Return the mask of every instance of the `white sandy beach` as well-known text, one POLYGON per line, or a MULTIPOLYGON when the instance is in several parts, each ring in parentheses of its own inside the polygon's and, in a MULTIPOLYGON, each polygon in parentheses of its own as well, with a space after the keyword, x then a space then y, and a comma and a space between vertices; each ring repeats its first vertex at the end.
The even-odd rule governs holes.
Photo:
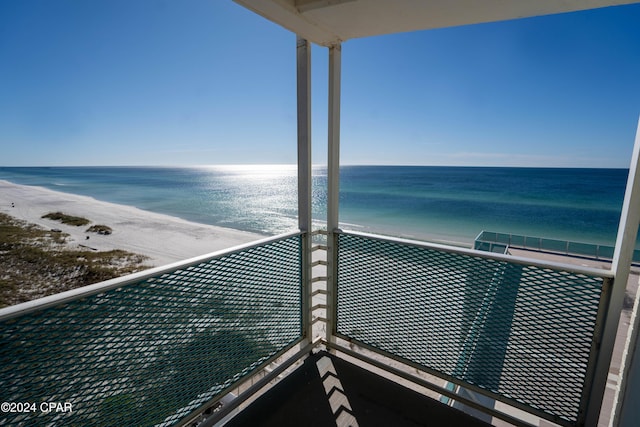
POLYGON ((58 192, 40 187, 20 185, 0 180, 0 211, 27 222, 39 225, 47 229, 59 229, 70 235, 69 241, 70 245, 83 245, 99 251, 120 249, 150 257, 146 264, 150 266, 159 266, 260 239, 266 237, 259 234, 232 229, 195 223, 171 216, 145 211, 134 207, 99 201, 90 197, 58 192), (75 227, 41 217, 48 213, 58 211, 71 215, 87 218, 93 224, 106 225, 113 229, 112 235, 100 235, 86 232, 87 226, 75 227))

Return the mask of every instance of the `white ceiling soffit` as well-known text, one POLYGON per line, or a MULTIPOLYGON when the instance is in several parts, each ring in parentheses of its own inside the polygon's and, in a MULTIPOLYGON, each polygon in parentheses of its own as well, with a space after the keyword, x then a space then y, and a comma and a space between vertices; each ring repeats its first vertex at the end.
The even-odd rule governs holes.
POLYGON ((314 43, 326 46, 351 39, 386 34, 496 21, 589 9, 640 2, 636 0, 235 0, 236 2, 314 43))

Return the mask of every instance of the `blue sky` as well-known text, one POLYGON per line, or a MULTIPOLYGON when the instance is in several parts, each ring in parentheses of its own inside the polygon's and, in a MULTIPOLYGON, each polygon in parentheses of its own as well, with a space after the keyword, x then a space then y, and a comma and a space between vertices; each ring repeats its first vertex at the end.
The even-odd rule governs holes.
MULTIPOLYGON (((81 165, 185 165, 296 162, 295 35, 228 0, 153 1, 149 0, 0 0, 0 166, 81 165)), ((343 164, 394 164, 581 167, 628 167, 640 109, 640 4, 582 12, 480 25, 351 40, 343 43, 342 145, 341 156, 343 164)), ((327 49, 315 46, 312 51, 314 164, 326 162, 327 49)))

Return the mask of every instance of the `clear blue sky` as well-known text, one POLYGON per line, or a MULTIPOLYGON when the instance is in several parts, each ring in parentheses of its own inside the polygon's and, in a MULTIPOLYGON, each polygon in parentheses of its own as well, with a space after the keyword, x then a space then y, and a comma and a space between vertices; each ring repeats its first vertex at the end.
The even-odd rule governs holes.
MULTIPOLYGON (((0 0, 0 166, 81 165, 187 165, 255 163, 296 163, 295 35, 228 0, 163 1, 159 0, 0 0)), ((343 164, 397 164, 628 167, 640 109, 640 4, 570 14, 347 41, 343 46, 342 157, 343 164)), ((312 51, 314 164, 326 162, 327 49, 315 46, 312 51)))

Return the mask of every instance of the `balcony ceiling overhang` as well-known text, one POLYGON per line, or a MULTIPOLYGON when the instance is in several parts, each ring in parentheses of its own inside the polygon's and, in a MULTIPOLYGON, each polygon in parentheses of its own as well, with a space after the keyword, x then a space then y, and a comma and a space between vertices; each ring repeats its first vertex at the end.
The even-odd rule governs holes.
POLYGON ((351 39, 387 34, 439 28, 497 21, 591 9, 625 4, 640 3, 636 0, 386 0, 235 0, 236 2, 314 43, 327 46, 351 39))

